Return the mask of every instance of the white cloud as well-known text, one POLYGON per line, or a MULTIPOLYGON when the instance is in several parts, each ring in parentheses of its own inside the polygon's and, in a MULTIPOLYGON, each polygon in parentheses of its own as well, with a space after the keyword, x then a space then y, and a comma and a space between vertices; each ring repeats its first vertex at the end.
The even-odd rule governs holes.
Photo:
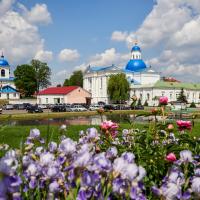
POLYGON ((137 30, 128 34, 125 40, 128 46, 132 46, 135 39, 137 38, 142 48, 147 48, 151 53, 155 50, 161 53, 156 56, 149 59, 148 63, 152 65, 157 71, 161 71, 163 75, 173 75, 178 76, 185 81, 185 77, 190 75, 190 81, 197 80, 197 78, 200 74, 199 68, 200 64, 199 50, 200 46, 200 0, 157 0, 152 10, 137 30))
POLYGON ((0 3, 0 16, 4 15, 8 10, 10 10, 15 1, 16 0, 1 0, 0 3))
POLYGON ((8 0, 4 0, 0 2, 0 10, 4 9, 4 14, 3 11, 1 16, 0 14, 0 27, 3 27, 0 31, 0 51, 3 51, 6 58, 10 63, 12 65, 22 64, 23 63, 28 62, 32 59, 37 55, 38 56, 42 54, 45 55, 45 60, 48 56, 50 59, 50 52, 46 51, 44 51, 44 41, 41 37, 39 33, 38 28, 37 26, 31 23, 27 19, 23 14, 19 12, 13 11, 12 4, 13 6, 14 1, 8 0))
POLYGON ((128 54, 123 54, 116 52, 116 49, 114 48, 109 48, 111 49, 106 49, 104 52, 100 53, 97 54, 91 57, 90 58, 86 63, 82 63, 82 64, 75 67, 75 70, 80 70, 84 71, 89 65, 93 67, 96 66, 109 66, 113 64, 119 67, 125 66, 126 62, 130 59, 130 55, 128 54))
POLYGON ((128 35, 128 33, 127 32, 115 31, 112 33, 111 40, 121 42, 122 41, 126 41, 126 39, 128 35))
POLYGON ((80 55, 78 51, 79 50, 73 49, 65 49, 61 50, 58 56, 59 60, 62 62, 68 62, 75 61, 79 59, 80 55))
POLYGON ((37 59, 43 62, 47 62, 47 63, 51 61, 53 57, 53 53, 54 52, 41 50, 37 52, 35 56, 35 59, 37 59))
POLYGON ((50 12, 49 12, 46 4, 37 4, 33 7, 32 7, 30 11, 22 4, 18 4, 19 8, 21 8, 23 16, 31 23, 36 24, 50 24, 48 23, 52 22, 51 16, 50 12))

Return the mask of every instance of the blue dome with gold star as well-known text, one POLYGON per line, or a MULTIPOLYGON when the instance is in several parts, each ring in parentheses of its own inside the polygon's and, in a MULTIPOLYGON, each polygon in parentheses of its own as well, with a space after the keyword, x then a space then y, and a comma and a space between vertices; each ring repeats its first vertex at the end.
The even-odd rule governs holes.
POLYGON ((125 68, 125 70, 136 72, 142 71, 147 68, 146 65, 142 59, 131 59, 127 64, 125 68))
POLYGON ((4 59, 4 58, 3 54, 0 58, 0 66, 4 67, 8 67, 9 65, 8 61, 4 59))
POLYGON ((139 46, 138 46, 136 42, 135 45, 132 47, 131 52, 131 58, 127 64, 125 68, 125 71, 134 72, 139 72, 145 70, 147 67, 145 63, 142 59, 141 54, 141 50, 139 46))

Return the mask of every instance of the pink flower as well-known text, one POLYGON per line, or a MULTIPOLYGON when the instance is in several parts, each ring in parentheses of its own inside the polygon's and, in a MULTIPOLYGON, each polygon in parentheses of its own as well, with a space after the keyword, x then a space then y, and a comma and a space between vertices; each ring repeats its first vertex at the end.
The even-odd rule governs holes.
POLYGON ((178 121, 176 122, 178 127, 180 131, 187 129, 187 130, 191 130, 192 125, 191 122, 192 121, 190 121, 176 120, 178 121))
POLYGON ((160 97, 159 101, 160 105, 167 105, 168 103, 168 98, 164 96, 162 97, 160 97))
POLYGON ((168 126, 168 130, 173 130, 174 128, 173 124, 169 124, 168 126))
POLYGON ((110 120, 111 121, 104 121, 100 126, 101 130, 106 133, 110 133, 112 137, 115 137, 117 135, 117 131, 118 127, 119 127, 117 123, 115 123, 110 120))
POLYGON ((176 155, 174 153, 170 153, 166 156, 166 160, 172 162, 176 161, 176 155))

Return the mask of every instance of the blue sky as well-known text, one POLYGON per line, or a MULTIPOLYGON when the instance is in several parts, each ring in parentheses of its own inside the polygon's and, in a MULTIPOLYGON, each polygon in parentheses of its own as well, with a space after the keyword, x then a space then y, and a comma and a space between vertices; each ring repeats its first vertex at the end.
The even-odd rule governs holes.
POLYGON ((165 0, 61 0, 52 1, 54 0, 0 0, 0 26, 4 28, 0 33, 0 50, 3 50, 6 57, 14 69, 17 65, 29 62, 33 58, 39 59, 48 63, 52 70, 52 84, 60 83, 75 70, 80 69, 84 70, 85 67, 90 64, 94 66, 115 64, 122 67, 128 62, 130 55, 130 49, 136 38, 143 51, 143 58, 148 65, 152 65, 153 69, 167 76, 174 76, 181 80, 189 79, 188 82, 194 81, 198 81, 200 73, 200 59, 198 55, 200 39, 200 4, 199 0, 175 0, 171 1, 165 0), (196 72, 194 77, 192 70, 196 72))

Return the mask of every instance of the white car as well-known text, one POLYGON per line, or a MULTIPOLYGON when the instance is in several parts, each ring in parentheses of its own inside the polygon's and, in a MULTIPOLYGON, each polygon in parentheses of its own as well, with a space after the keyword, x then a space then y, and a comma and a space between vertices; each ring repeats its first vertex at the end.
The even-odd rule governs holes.
POLYGON ((87 111, 87 110, 84 106, 80 105, 74 105, 71 107, 71 111, 87 111))
POLYGON ((88 108, 90 109, 88 110, 95 111, 103 107, 103 106, 96 104, 94 105, 92 105, 88 108))

